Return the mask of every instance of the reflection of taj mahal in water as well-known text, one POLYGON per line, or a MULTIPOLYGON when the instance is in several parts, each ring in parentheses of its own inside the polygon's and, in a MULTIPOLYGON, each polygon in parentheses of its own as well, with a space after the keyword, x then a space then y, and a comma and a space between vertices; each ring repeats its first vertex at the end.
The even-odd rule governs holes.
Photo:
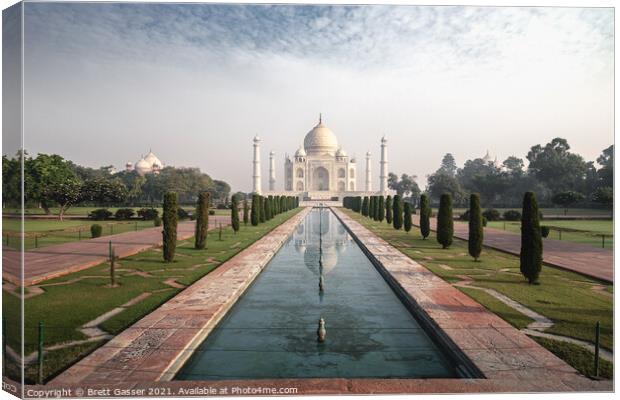
POLYGON ((380 183, 379 191, 372 191, 371 160, 371 152, 366 153, 366 165, 363 190, 358 190, 358 184, 357 161, 355 157, 349 157, 347 153, 339 144, 336 136, 323 122, 320 116, 318 123, 307 133, 301 146, 295 151, 293 158, 286 154, 284 162, 284 192, 275 191, 276 182, 274 152, 269 152, 269 189, 267 193, 263 192, 260 171, 260 139, 257 135, 253 140, 254 146, 253 169, 253 192, 259 194, 276 194, 295 195, 304 200, 341 200, 343 196, 386 194, 388 189, 387 184, 388 171, 387 150, 387 140, 385 135, 381 140, 380 183))
POLYGON ((313 218, 312 223, 304 227, 304 223, 299 225, 293 235, 293 239, 296 251, 303 254, 305 266, 317 275, 321 274, 318 266, 319 254, 319 232, 321 232, 322 244, 322 271, 323 275, 327 275, 336 267, 338 260, 338 254, 342 252, 349 244, 352 240, 342 224, 335 223, 331 227, 332 217, 332 213, 327 208, 320 211, 320 218, 313 218))

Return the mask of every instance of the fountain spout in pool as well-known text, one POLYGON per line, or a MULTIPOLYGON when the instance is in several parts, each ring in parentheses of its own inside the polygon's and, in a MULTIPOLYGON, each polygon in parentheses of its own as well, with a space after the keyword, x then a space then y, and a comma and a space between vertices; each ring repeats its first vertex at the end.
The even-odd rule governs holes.
POLYGON ((319 326, 317 332, 317 338, 318 342, 324 342, 325 340, 326 335, 325 322, 323 318, 320 318, 319 322, 319 326))

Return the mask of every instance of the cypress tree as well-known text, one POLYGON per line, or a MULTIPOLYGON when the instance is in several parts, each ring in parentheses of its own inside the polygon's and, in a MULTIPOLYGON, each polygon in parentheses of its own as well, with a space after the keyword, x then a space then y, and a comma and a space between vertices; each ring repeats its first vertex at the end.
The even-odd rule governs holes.
POLYGON ((178 197, 176 192, 168 192, 164 195, 163 204, 163 215, 162 219, 163 223, 163 229, 162 233, 163 239, 163 257, 166 262, 173 262, 176 248, 178 216, 178 197))
POLYGON ((471 256, 476 260, 477 262, 482 251, 483 235, 484 235, 480 202, 480 196, 476 193, 472 193, 470 196, 469 223, 468 249, 471 256))
POLYGON ((236 195, 233 195, 231 201, 231 224, 235 234, 239 231, 240 227, 239 214, 239 207, 237 197, 236 195))
POLYGON ((257 226, 260 221, 259 206, 259 197, 257 194, 253 194, 252 196, 251 213, 251 222, 252 226, 257 226))
POLYGON ((379 219, 379 196, 372 196, 374 197, 373 206, 373 220, 378 221, 379 219))
POLYGON ((448 248, 452 244, 453 238, 453 224, 452 201, 450 194, 441 194, 440 203, 437 220, 437 241, 441 244, 444 249, 448 248))
POLYGON ((209 219, 209 200, 210 194, 207 192, 199 192, 196 208, 195 242, 195 249, 204 249, 206 245, 207 238, 207 234, 209 219))
POLYGON ((375 196, 370 196, 369 199, 369 215, 368 215, 370 219, 374 219, 375 205, 375 196))
POLYGON ((269 209, 270 210, 269 215, 269 219, 272 219, 276 214, 275 210, 274 199, 273 195, 269 195, 268 197, 269 209))
POLYGON ((409 202, 405 202, 404 205, 404 230, 408 233, 411 229, 412 225, 412 221, 411 217, 412 217, 411 205, 409 202))
POLYGON ((279 202, 280 196, 276 196, 275 199, 275 201, 276 213, 279 214, 282 212, 280 208, 280 200, 279 202))
POLYGON ((243 204, 243 221, 244 225, 247 225, 249 221, 249 207, 247 199, 244 199, 243 204))
POLYGON ((521 272, 530 284, 537 283, 541 271, 542 265, 543 245, 542 241, 538 205, 534 192, 528 192, 524 194, 521 225, 521 239, 520 268, 521 272))
POLYGON ((402 227, 403 217, 402 212, 403 214, 401 199, 399 195, 395 195, 393 199, 393 225, 394 229, 400 230, 402 227))
POLYGON ((360 213, 361 213, 362 207, 362 198, 361 196, 357 196, 355 199, 355 206, 354 211, 360 213))
POLYGON ((384 220, 385 216, 385 200, 383 196, 379 196, 378 205, 378 221, 382 222, 384 220))
POLYGON ((271 208, 270 201, 269 197, 265 197, 264 200, 264 206, 265 220, 268 221, 271 219, 271 208))
POLYGON ((287 211, 285 205, 285 196, 281 196, 280 200, 279 198, 280 204, 280 208, 281 212, 285 212, 287 211))
POLYGON ((424 240, 429 236, 430 232, 430 222, 431 210, 428 197, 426 194, 422 194, 420 198, 420 228, 421 234, 424 240))
POLYGON ((266 202, 264 197, 259 195, 259 220, 262 224, 263 223, 266 221, 266 202))
POLYGON ((362 204, 362 215, 367 217, 369 214, 369 200, 368 196, 364 196, 362 204))
POLYGON ((392 205, 392 199, 390 195, 389 194, 386 198, 385 206, 386 208, 386 221, 388 224, 392 224, 393 220, 392 205))

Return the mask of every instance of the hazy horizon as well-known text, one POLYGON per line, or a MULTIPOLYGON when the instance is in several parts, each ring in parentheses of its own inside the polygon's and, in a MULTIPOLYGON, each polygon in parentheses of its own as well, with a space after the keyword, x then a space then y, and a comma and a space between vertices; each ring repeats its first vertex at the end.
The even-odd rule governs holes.
POLYGON ((166 165, 197 167, 215 178, 229 182, 234 190, 251 191, 252 139, 257 133, 262 139, 263 190, 268 187, 268 151, 276 151, 277 190, 283 189, 283 154, 293 154, 322 112, 324 123, 334 131, 343 149, 358 159, 358 187, 363 187, 364 153, 373 152, 373 187, 378 188, 379 142, 384 133, 388 136, 390 171, 417 175, 420 186, 425 187, 425 176, 438 168, 444 153, 452 153, 460 167, 468 159, 482 157, 488 149, 500 162, 512 154, 524 159, 529 148, 560 136, 567 139, 573 150, 592 162, 614 140, 613 8, 591 8, 416 6, 341 6, 85 3, 25 3, 25 148, 31 153, 58 153, 81 165, 96 167, 112 164, 119 170, 151 149, 166 165))

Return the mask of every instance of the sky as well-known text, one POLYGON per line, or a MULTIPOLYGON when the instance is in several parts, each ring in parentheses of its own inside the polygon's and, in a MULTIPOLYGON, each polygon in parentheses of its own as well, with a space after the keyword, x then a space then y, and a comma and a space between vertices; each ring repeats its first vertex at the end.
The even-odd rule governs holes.
POLYGON ((263 189, 267 188, 269 150, 276 152, 277 189, 282 190, 284 153, 293 154, 322 112, 324 123, 334 131, 342 148, 358 158, 358 187, 363 187, 364 153, 373 153, 374 187, 378 187, 380 137, 388 135, 389 171, 417 175, 422 188, 428 175, 437 169, 444 154, 451 151, 460 167, 467 160, 484 156, 487 149, 501 161, 513 154, 524 159, 530 147, 561 136, 587 160, 593 160, 613 142, 613 10, 609 8, 551 8, 431 6, 346 6, 65 3, 25 3, 24 75, 25 147, 31 153, 57 153, 82 165, 96 167, 112 164, 119 169, 151 150, 167 165, 197 167, 217 179, 228 181, 235 190, 252 190, 252 137, 257 134, 262 138, 263 189))

